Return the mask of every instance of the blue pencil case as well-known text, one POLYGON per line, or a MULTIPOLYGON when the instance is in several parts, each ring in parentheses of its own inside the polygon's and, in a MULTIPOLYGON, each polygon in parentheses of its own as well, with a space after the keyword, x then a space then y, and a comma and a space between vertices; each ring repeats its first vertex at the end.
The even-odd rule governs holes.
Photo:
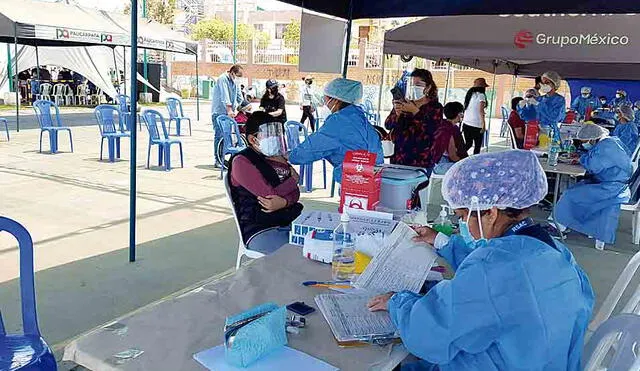
POLYGON ((266 303, 253 308, 242 313, 227 318, 225 322, 224 336, 225 340, 225 358, 228 364, 237 367, 246 367, 267 354, 282 347, 287 344, 286 329, 286 308, 272 303, 266 303))

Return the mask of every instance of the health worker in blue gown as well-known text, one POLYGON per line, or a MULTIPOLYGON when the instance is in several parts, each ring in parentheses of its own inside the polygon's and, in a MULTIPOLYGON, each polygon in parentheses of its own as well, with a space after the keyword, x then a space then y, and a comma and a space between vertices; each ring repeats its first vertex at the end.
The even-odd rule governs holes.
POLYGON ((640 126, 640 101, 636 101, 633 106, 634 116, 635 116, 634 121, 634 123, 637 125, 635 126, 640 126))
POLYGON ((578 114, 579 118, 584 119, 590 107, 591 111, 592 111, 600 107, 598 101, 592 94, 592 88, 586 86, 581 88, 581 92, 580 96, 576 97, 571 105, 571 109, 575 111, 578 114))
POLYGON ((517 111, 520 117, 526 122, 534 121, 538 119, 536 107, 537 103, 537 98, 539 97, 538 92, 536 89, 531 88, 526 91, 523 100, 518 103, 517 111))
POLYGON ((611 135, 619 138, 623 145, 624 149, 629 156, 631 158, 638 144, 639 138, 639 133, 635 121, 634 123, 635 116, 633 108, 629 105, 623 105, 616 109, 615 119, 616 123, 616 127, 611 135))
POLYGON ((328 83, 324 89, 324 103, 332 113, 325 119, 324 124, 289 154, 289 161, 293 164, 309 164, 321 159, 327 159, 334 168, 333 175, 335 182, 341 183, 343 161, 347 150, 365 150, 377 154, 377 164, 383 163, 384 159, 380 137, 374 128, 367 119, 363 110, 357 103, 362 99, 363 89, 361 82, 343 78, 337 78, 328 83))
POLYGON ((524 106, 520 105, 519 113, 522 118, 526 119, 522 116, 531 116, 531 111, 535 110, 537 119, 541 127, 549 127, 555 139, 560 140, 559 123, 564 120, 566 112, 566 102, 564 97, 557 93, 562 80, 558 73, 551 71, 546 71, 541 78, 540 96, 533 100, 525 100, 524 106))
POLYGON ((423 296, 407 291, 376 296, 369 303, 370 310, 388 310, 406 348, 422 361, 402 365, 402 370, 483 370, 579 370, 585 332, 592 313, 594 294, 588 279, 567 248, 553 238, 529 216, 529 208, 544 198, 548 187, 545 174, 536 156, 529 151, 512 150, 473 156, 456 163, 444 177, 442 191, 445 199, 461 218, 460 234, 448 237, 427 227, 416 228, 416 240, 433 245, 439 255, 448 261, 455 271, 454 279, 441 281, 423 296))
POLYGON ((555 208, 555 219, 562 229, 567 228, 595 238, 597 249, 604 249, 605 244, 611 244, 615 242, 621 205, 627 203, 630 198, 630 192, 627 184, 632 174, 632 163, 624 148, 623 143, 616 137, 608 137, 608 130, 594 124, 585 124, 578 132, 577 139, 582 141, 582 146, 587 152, 580 157, 580 162, 586 170, 585 179, 564 191, 555 208))
POLYGON ((627 92, 624 90, 621 89, 617 90, 614 98, 610 101, 609 106, 613 109, 614 109, 623 105, 630 105, 632 104, 630 100, 628 99, 627 92))

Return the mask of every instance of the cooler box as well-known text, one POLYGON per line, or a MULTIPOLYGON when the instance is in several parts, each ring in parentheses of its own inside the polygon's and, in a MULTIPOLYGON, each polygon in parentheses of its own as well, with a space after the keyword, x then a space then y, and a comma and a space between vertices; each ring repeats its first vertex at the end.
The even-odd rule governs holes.
POLYGON ((414 208, 412 201, 414 191, 418 185, 428 180, 426 170, 422 168, 397 165, 385 165, 382 172, 382 176, 379 207, 380 210, 388 210, 392 212, 402 210, 410 210, 414 208))

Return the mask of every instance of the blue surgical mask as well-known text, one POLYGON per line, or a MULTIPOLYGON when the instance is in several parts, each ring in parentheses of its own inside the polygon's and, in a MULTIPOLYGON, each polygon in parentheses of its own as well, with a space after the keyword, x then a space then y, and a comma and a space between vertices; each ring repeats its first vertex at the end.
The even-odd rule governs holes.
POLYGON ((259 148, 260 152, 266 156, 273 156, 281 154, 281 147, 279 137, 273 136, 274 137, 269 137, 259 140, 259 148))
POLYGON ((617 121, 621 120, 620 119, 620 115, 616 113, 615 115, 614 113, 614 119, 617 121))
POLYGON ((586 150, 589 150, 593 148, 593 144, 592 144, 589 142, 584 142, 586 143, 582 143, 582 147, 586 150))
POLYGON ((478 239, 474 238, 469 229, 469 221, 472 213, 471 208, 466 221, 460 221, 459 226, 460 236, 468 247, 472 249, 476 249, 482 245, 487 241, 484 237, 482 228, 482 224, 479 206, 477 209, 477 216, 481 237, 478 239))
POLYGON ((475 240, 471 234, 469 229, 468 222, 464 221, 460 221, 459 224, 459 232, 460 236, 467 245, 468 245, 472 244, 475 240))

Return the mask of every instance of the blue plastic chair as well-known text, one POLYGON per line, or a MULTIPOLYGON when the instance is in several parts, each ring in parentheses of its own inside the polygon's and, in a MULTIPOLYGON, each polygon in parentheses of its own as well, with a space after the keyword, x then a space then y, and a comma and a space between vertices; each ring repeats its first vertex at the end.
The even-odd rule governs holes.
POLYGON ((244 139, 240 132, 237 122, 233 119, 225 115, 221 115, 216 118, 216 130, 220 130, 222 133, 222 138, 219 142, 216 149, 216 153, 221 166, 221 179, 222 179, 224 170, 228 168, 225 158, 228 155, 233 155, 243 150, 247 147, 244 139))
POLYGON ((502 106, 501 109, 502 119, 502 123, 501 128, 500 137, 505 137, 505 136, 508 132, 508 124, 509 112, 507 108, 508 107, 502 106))
POLYGON ((97 121, 101 136, 100 161, 103 157, 103 148, 104 140, 107 139, 108 146, 109 162, 115 162, 115 157, 120 158, 120 138, 131 136, 126 130, 124 122, 127 114, 123 115, 117 107, 110 105, 100 105, 95 108, 94 112, 97 121), (116 116, 119 124, 116 127, 116 116))
POLYGON ((366 100, 363 105, 363 109, 365 113, 365 115, 372 125, 379 125, 379 115, 375 109, 373 104, 371 100, 366 100))
POLYGON ((5 231, 14 236, 18 242, 20 254, 20 285, 23 331, 23 334, 6 334, 3 322, 0 315, 0 370, 37 370, 41 371, 50 370, 57 370, 55 358, 48 345, 42 337, 38 326, 34 282, 34 270, 33 247, 32 239, 28 231, 21 225, 15 221, 5 217, 0 217, 0 232, 5 231))
POLYGON ((170 151, 171 145, 178 144, 180 152, 181 167, 184 167, 182 145, 181 141, 177 139, 170 139, 168 133, 164 119, 158 110, 146 110, 142 115, 149 134, 149 141, 147 161, 147 169, 149 166, 151 149, 153 145, 158 145, 159 149, 158 156, 158 166, 162 166, 164 161, 164 167, 166 171, 171 169, 170 158, 171 160, 170 151), (158 122, 161 124, 162 133, 158 128, 158 122))
MULTIPOLYGON (((305 126, 296 121, 290 120, 285 123, 285 132, 289 151, 292 150, 300 145, 300 132, 302 131, 304 139, 305 141, 308 137, 308 132, 305 126)), ((306 182, 306 192, 311 192, 313 188, 312 186, 313 172, 313 163, 307 164, 300 165, 300 177, 299 184, 302 185, 306 182)), ((327 186, 326 175, 326 163, 323 159, 324 190, 327 186)))
MULTIPOLYGON (((132 124, 132 117, 130 113, 130 105, 131 101, 129 95, 119 94, 116 98, 118 105, 119 109, 123 116, 122 123, 123 121, 126 131, 131 131, 133 125, 132 124)), ((140 123, 139 129, 141 129, 141 125, 140 123)))
POLYGON ((42 136, 45 131, 49 134, 51 154, 58 152, 58 131, 68 131, 71 150, 73 153, 73 143, 72 139, 71 128, 63 126, 60 119, 59 107, 53 102, 46 100, 37 100, 32 104, 41 130, 40 135, 40 152, 42 152, 42 136), (56 118, 54 121, 51 113, 51 109, 54 108, 56 118))
POLYGON ((2 118, 0 118, 0 122, 5 124, 4 125, 7 139, 8 142, 10 139, 9 131, 8 127, 8 123, 6 119, 2 118))
POLYGON ((179 136, 181 135, 181 121, 189 121, 189 135, 192 136, 191 129, 191 119, 185 116, 184 115, 182 104, 180 100, 176 98, 171 97, 166 100, 167 109, 169 113, 169 123, 168 121, 169 128, 169 132, 171 132, 171 122, 174 121, 176 122, 176 135, 179 136))

